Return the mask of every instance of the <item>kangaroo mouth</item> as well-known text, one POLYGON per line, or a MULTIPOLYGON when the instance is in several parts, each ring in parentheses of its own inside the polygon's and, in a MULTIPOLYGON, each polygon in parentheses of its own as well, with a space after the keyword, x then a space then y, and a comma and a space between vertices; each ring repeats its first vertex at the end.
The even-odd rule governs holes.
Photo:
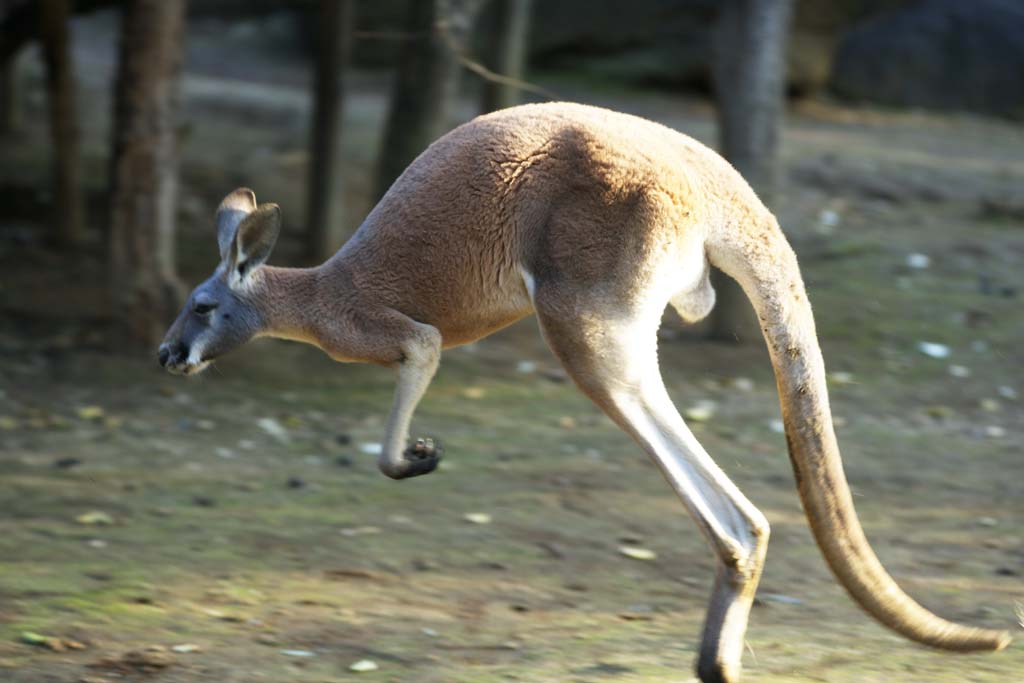
POLYGON ((199 374, 212 364, 212 359, 204 359, 194 363, 187 362, 187 361, 167 366, 167 371, 175 375, 186 376, 199 374))
POLYGON ((165 368, 170 374, 187 376, 198 374, 207 368, 213 362, 213 357, 208 355, 200 355, 190 350, 188 346, 183 344, 178 344, 172 348, 164 344, 158 352, 158 360, 161 366, 165 368))

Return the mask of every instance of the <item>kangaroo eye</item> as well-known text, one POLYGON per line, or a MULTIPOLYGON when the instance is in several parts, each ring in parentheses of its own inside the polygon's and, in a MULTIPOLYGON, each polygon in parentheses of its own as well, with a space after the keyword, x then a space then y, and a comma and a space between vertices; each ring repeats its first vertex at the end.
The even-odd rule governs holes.
POLYGON ((193 308, 194 313, 198 315, 205 315, 209 313, 216 308, 216 304, 206 303, 196 303, 193 308))

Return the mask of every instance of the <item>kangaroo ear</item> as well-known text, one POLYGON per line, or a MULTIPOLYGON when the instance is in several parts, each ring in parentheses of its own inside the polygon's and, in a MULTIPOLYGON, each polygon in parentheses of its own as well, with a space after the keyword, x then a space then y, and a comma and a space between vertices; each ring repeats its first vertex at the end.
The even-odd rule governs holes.
POLYGON ((237 283, 242 281, 254 270, 265 262, 271 253, 279 235, 281 224, 281 213, 278 204, 267 203, 259 206, 243 218, 237 227, 235 238, 230 245, 228 258, 225 262, 229 269, 228 276, 228 283, 237 283))
POLYGON ((241 222, 257 208, 255 193, 250 188, 238 188, 225 197, 218 208, 215 218, 219 251, 222 261, 226 261, 230 254, 237 230, 241 222))

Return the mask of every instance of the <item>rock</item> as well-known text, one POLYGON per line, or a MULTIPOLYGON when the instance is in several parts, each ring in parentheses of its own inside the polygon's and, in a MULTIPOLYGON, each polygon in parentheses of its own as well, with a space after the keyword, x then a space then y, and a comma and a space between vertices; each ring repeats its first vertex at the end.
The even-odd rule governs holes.
POLYGON ((909 268, 917 270, 923 270, 929 268, 931 264, 931 260, 929 256, 921 253, 912 253, 907 255, 906 260, 906 264, 909 268))
POLYGON ((637 560, 650 561, 657 559, 657 555, 654 551, 644 548, 633 546, 619 546, 619 553, 626 557, 637 560))
POLYGON ((959 365, 954 364, 949 366, 948 371, 951 376, 957 378, 966 378, 970 377, 971 373, 970 369, 965 366, 959 365))
POLYGON ((986 398, 979 401, 979 406, 983 411, 988 412, 998 412, 1001 410, 1001 406, 998 401, 990 398, 986 398))
POLYGON ((262 418, 257 421, 257 426, 270 436, 283 444, 290 442, 290 437, 284 426, 279 422, 272 418, 262 418))
POLYGON ((359 673, 371 672, 379 669, 379 666, 373 660, 363 659, 365 660, 360 660, 350 665, 349 669, 354 672, 359 673))
POLYGON ((732 379, 730 386, 745 393, 748 393, 753 391, 755 387, 753 380, 745 377, 737 377, 732 379))
POLYGON ((1003 427, 996 425, 990 425, 985 427, 983 432, 986 437, 996 439, 1002 438, 1006 436, 1006 431, 1003 427))
POLYGON ((83 462, 79 458, 73 457, 58 458, 53 464, 55 468, 62 469, 69 469, 79 465, 83 462))
POLYGON ((468 387, 462 390, 461 394, 466 398, 473 400, 478 400, 483 398, 487 392, 481 387, 477 387, 468 387))
POLYGON ((492 518, 490 514, 479 512, 468 513, 463 516, 465 520, 471 523, 480 525, 489 524, 492 522, 492 518))
POLYGON ((938 359, 947 358, 950 354, 950 348, 945 345, 937 343, 922 341, 917 346, 918 350, 922 353, 930 357, 938 359))
POLYGON ((296 649, 285 649, 280 651, 283 655, 292 657, 307 658, 315 657, 316 655, 314 652, 306 650, 296 649))
POLYGON ((91 511, 82 514, 76 517, 74 521, 84 525, 93 525, 108 526, 114 524, 114 520, 109 514, 102 511, 91 511))
POLYGON ((523 374, 531 374, 535 372, 537 368, 536 364, 532 361, 526 360, 517 362, 516 371, 523 374))
POLYGON ((92 405, 90 406, 84 406, 77 409, 76 413, 79 418, 85 420, 99 420, 103 418, 105 414, 103 407, 92 405))
POLYGON ((717 406, 715 402, 710 400, 701 400, 694 405, 688 408, 684 412, 684 417, 689 420, 696 422, 705 422, 711 419, 715 414, 717 406))
POLYGON ((943 110, 971 111, 1002 116, 1019 116, 1024 114, 1024 27, 1024 5, 1017 0, 920 0, 868 18, 845 33, 836 52, 830 79, 831 89, 842 97, 890 106, 919 107, 943 110))
POLYGON ((369 442, 359 444, 359 450, 363 453, 369 455, 380 455, 383 451, 383 446, 381 443, 369 442))
POLYGON ((301 489, 307 486, 306 482, 301 478, 296 476, 292 476, 287 479, 286 486, 290 489, 301 489))
POLYGON ((836 372, 828 373, 827 379, 830 384, 837 385, 846 385, 854 383, 854 378, 851 372, 838 371, 836 372))
POLYGON ((172 646, 171 650, 176 653, 182 654, 198 652, 201 651, 201 647, 199 645, 188 643, 172 646))

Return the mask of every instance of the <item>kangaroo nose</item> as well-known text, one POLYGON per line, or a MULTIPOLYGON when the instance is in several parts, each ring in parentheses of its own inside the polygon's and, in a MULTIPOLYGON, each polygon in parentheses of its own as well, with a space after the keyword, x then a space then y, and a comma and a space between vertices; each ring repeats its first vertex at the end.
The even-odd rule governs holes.
POLYGON ((169 359, 170 353, 169 349, 165 346, 161 346, 158 352, 158 361, 161 367, 165 367, 169 359))

